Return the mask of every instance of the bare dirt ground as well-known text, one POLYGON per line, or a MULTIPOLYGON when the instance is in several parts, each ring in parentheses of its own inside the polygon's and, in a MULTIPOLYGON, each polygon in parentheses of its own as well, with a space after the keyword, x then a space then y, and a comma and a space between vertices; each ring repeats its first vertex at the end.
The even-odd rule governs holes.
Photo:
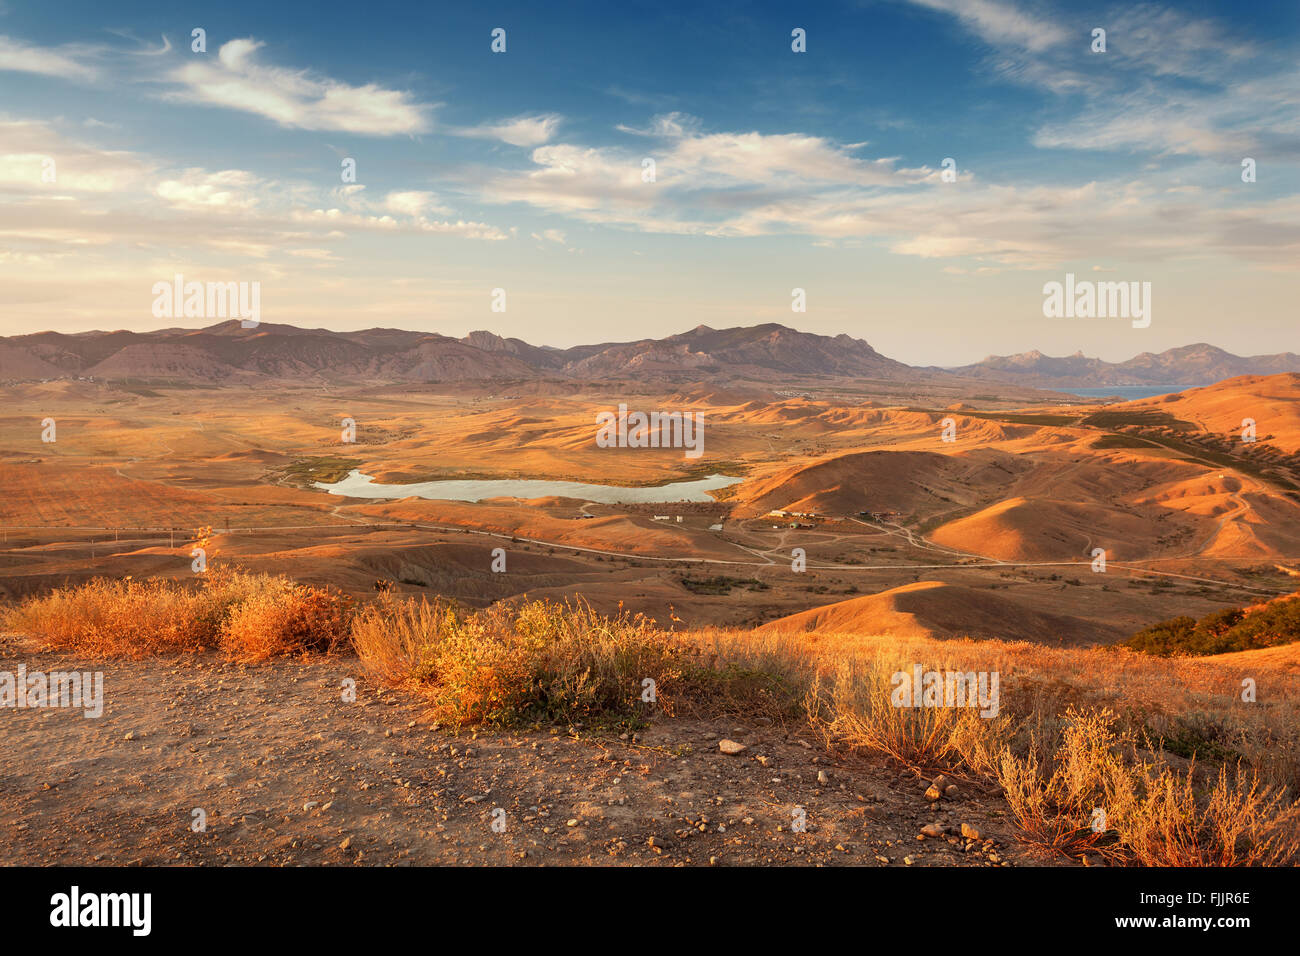
POLYGON ((104 715, 88 719, 78 709, 0 709, 0 834, 0 865, 731 865, 1002 866, 1047 862, 1018 845, 1002 799, 962 782, 955 798, 932 806, 923 797, 929 781, 900 768, 832 754, 793 728, 731 720, 661 719, 627 740, 578 727, 455 735, 431 726, 417 697, 376 687, 362 676, 355 658, 335 656, 249 668, 216 655, 95 663, 59 654, 27 652, 20 637, 0 635, 0 671, 103 671, 104 715), (722 737, 747 745, 740 755, 719 752, 722 737), (944 825, 944 837, 917 839, 923 825, 944 825), (356 703, 343 702, 342 683, 356 678, 356 703), (206 814, 206 832, 192 830, 195 808, 206 814), (979 828, 979 842, 961 838, 962 823, 979 828), (797 807, 805 811, 805 832, 797 832, 797 807))

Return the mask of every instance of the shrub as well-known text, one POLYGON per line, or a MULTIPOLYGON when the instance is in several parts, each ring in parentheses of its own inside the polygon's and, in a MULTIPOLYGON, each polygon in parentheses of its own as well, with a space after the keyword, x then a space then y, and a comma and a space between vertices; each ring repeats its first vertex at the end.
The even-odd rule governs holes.
POLYGON ((230 606, 220 630, 220 646, 231 657, 250 662, 259 662, 280 656, 313 652, 333 652, 346 644, 349 639, 353 600, 331 589, 300 585, 279 577, 271 587, 263 589, 230 606))
POLYGON ((6 614, 6 626, 29 635, 46 648, 72 650, 94 657, 141 657, 162 653, 191 653, 221 647, 233 656, 250 661, 265 660, 278 654, 334 649, 347 642, 351 600, 333 591, 298 585, 286 578, 224 568, 212 568, 197 585, 162 579, 95 580, 24 601, 6 614))
POLYGON ((7 627, 33 636, 47 648, 79 651, 94 656, 140 657, 165 652, 192 652, 214 645, 215 633, 195 614, 196 592, 176 582, 153 579, 142 581, 129 579, 119 580, 96 579, 77 587, 56 589, 43 596, 29 598, 6 614, 7 627))
POLYGON ((467 613, 454 604, 421 600, 382 599, 359 612, 353 626, 353 643, 365 667, 386 683, 412 685, 432 700, 437 718, 449 723, 506 725, 527 720, 591 720, 636 723, 646 709, 641 700, 644 680, 654 680, 657 707, 671 713, 672 699, 681 682, 690 651, 642 615, 602 617, 586 606, 536 601, 467 613))
POLYGON ((1198 620, 1183 616, 1161 622, 1134 634, 1123 646, 1158 656, 1200 656, 1263 648, 1300 641, 1300 599, 1290 598, 1247 609, 1227 609, 1214 612, 1198 620))
POLYGON ((1002 754, 997 774, 1023 839, 1042 848, 1072 854, 1088 848, 1110 858, 1154 866, 1286 865, 1300 860, 1300 804, 1289 802, 1283 790, 1261 787, 1256 775, 1223 765, 1208 784, 1199 778, 1194 765, 1181 773, 1159 760, 1144 757, 1133 734, 1114 731, 1115 715, 1106 709, 1084 713, 1070 709, 1059 745, 1045 766, 1032 754, 1022 757, 1009 750, 1002 754))

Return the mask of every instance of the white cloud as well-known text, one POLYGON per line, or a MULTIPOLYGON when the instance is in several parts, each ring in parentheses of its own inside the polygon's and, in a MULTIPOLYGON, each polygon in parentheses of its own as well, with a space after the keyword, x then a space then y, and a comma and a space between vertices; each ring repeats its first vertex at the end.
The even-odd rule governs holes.
POLYGON ((288 255, 296 257, 323 261, 339 261, 333 250, 321 248, 298 248, 288 250, 288 255))
POLYGON ((692 119, 674 114, 656 119, 648 135, 659 141, 641 154, 613 148, 550 144, 532 151, 533 170, 501 172, 481 186, 483 198, 496 203, 524 202, 551 212, 567 213, 591 221, 635 224, 648 231, 697 233, 722 229, 742 211, 832 187, 897 188, 935 180, 937 172, 929 168, 898 169, 894 158, 863 159, 824 138, 800 134, 704 133, 692 119), (643 181, 643 159, 655 159, 655 182, 643 181))
POLYGON ((263 44, 248 37, 223 43, 216 58, 195 59, 174 71, 170 77, 185 89, 171 95, 185 100, 253 113, 290 128, 339 131, 378 136, 424 133, 430 129, 432 105, 419 103, 409 93, 387 89, 374 84, 354 86, 308 72, 258 63, 256 54, 263 44))
POLYGON ((394 191, 388 193, 385 198, 385 207, 390 211, 404 214, 410 216, 419 216, 427 212, 434 212, 446 215, 450 210, 439 203, 436 194, 426 191, 394 191))
POLYGON ((562 122, 562 116, 551 114, 520 116, 494 124, 486 124, 475 127, 462 128, 456 131, 460 135, 468 137, 496 139, 511 145, 526 147, 536 146, 549 142, 562 122))
POLYGON ((131 152, 103 150, 67 139, 58 133, 48 123, 26 120, 0 120, 0 195, 34 194, 48 195, 52 192, 97 193, 125 190, 144 181, 154 167, 150 162, 131 152), (45 183, 43 178, 47 160, 53 162, 54 183, 45 183))
POLYGON ((210 172, 200 169, 188 169, 177 178, 164 180, 156 188, 157 195, 175 207, 182 209, 192 209, 205 207, 238 210, 249 210, 258 205, 260 199, 255 191, 264 181, 246 170, 229 170, 210 172))
POLYGON ((910 0, 913 4, 932 10, 953 15, 972 31, 991 44, 997 46, 1011 44, 1030 51, 1039 52, 1065 42, 1069 34, 1061 24, 1029 13, 1013 4, 994 0, 910 0))
POLYGON ((0 34, 0 71, 22 72, 87 81, 95 80, 99 74, 98 68, 86 61, 92 55, 88 47, 71 45, 60 47, 38 47, 0 34))
POLYGON ((311 210, 294 209, 288 216, 293 223, 366 231, 424 233, 455 235, 467 238, 494 240, 503 240, 509 237, 498 228, 485 223, 465 220, 429 220, 424 218, 402 221, 388 215, 377 216, 345 211, 337 208, 319 208, 311 210))

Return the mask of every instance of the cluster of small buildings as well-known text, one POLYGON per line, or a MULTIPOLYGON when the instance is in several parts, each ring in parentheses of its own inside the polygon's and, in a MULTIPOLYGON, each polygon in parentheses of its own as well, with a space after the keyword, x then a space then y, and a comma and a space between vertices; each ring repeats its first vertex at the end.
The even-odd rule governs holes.
MULTIPOLYGON (((672 516, 666 515, 652 515, 654 521, 671 521, 675 516, 675 523, 682 523, 683 519, 681 515, 672 516)), ((723 531, 723 525, 721 521, 708 525, 708 530, 713 531, 723 531)))
MULTIPOLYGON (((824 517, 816 512, 791 511, 785 510, 772 510, 764 517, 770 519, 774 518, 787 519, 792 517, 803 518, 819 518, 824 517)), ((815 523, 794 521, 786 524, 785 527, 792 529, 816 528, 815 523)), ((778 524, 773 524, 771 528, 778 530, 783 526, 778 524)))

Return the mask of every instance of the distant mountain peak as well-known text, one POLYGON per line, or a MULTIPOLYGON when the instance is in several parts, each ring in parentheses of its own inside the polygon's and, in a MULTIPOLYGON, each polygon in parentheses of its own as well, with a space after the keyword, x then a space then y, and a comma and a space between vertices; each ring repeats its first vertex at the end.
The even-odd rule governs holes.
POLYGON ((1300 371, 1300 357, 1290 353, 1245 357, 1238 356, 1206 343, 1197 343, 1156 353, 1143 352, 1124 362, 1111 363, 1076 352, 1068 357, 1054 358, 1035 350, 1008 356, 990 356, 975 364, 947 369, 956 374, 978 378, 997 379, 1029 387, 1066 390, 1083 387, 1092 388, 1139 386, 1182 388, 1200 386, 1243 375, 1263 375, 1300 371))

